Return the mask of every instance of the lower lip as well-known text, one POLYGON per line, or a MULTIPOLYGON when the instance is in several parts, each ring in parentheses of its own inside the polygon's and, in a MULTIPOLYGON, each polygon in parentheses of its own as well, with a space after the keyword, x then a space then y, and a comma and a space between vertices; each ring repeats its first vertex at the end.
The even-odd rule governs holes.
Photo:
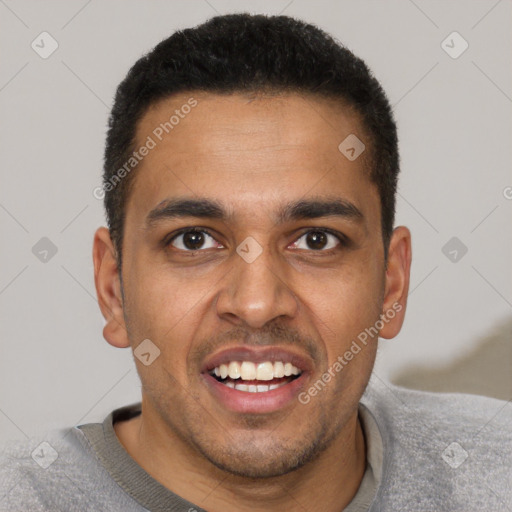
POLYGON ((303 387, 306 377, 304 371, 299 377, 290 382, 275 389, 264 392, 249 392, 237 390, 229 387, 223 384, 209 374, 201 374, 203 380, 216 399, 222 403, 229 410, 240 413, 267 413, 276 411, 283 408, 295 400, 298 401, 298 395, 303 387))

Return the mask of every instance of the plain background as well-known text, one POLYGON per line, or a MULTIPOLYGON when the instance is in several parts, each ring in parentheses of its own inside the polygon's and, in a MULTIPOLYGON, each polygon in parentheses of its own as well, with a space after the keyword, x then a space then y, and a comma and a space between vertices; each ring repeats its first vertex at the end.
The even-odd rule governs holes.
MULTIPOLYGON (((460 362, 472 358, 473 367, 459 370, 476 392, 512 397, 510 337, 510 320, 512 313, 512 239, 510 231, 512 184, 511 168, 512 102, 511 42, 512 2, 502 1, 257 1, 188 0, 184 1, 26 1, 0 0, 0 134, 1 165, 0 210, 1 247, 0 256, 0 440, 25 437, 38 430, 102 420, 113 408, 140 400, 140 384, 130 351, 112 348, 102 337, 103 320, 95 296, 91 251, 94 230, 105 223, 102 204, 93 195, 93 189, 100 185, 106 124, 116 87, 137 59, 177 29, 194 26, 217 14, 241 11, 274 14, 282 13, 309 21, 328 31, 366 61, 384 87, 394 108, 399 129, 402 171, 398 197, 397 225, 408 225, 413 235, 413 262, 407 318, 401 334, 393 340, 382 340, 375 372, 383 379, 397 380, 409 371, 409 384, 415 385, 414 376, 440 368, 447 380, 460 362), (49 32, 60 46, 48 59, 42 59, 30 46, 43 30, 49 32), (40 261, 31 249, 43 237, 50 239, 58 252, 46 262, 40 261), (455 60, 442 49, 444 39, 457 50, 462 42, 451 33, 457 31, 470 46, 455 60), (454 248, 443 246, 455 236, 468 250, 462 257, 459 247, 456 263, 444 255, 454 248)), ((426 378, 427 382, 443 387, 443 379, 426 378)))

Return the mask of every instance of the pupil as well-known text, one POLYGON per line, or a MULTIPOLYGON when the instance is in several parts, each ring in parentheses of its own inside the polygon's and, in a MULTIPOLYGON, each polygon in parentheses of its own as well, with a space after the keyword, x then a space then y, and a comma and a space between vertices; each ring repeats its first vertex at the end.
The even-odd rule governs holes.
POLYGON ((204 241, 204 237, 202 233, 190 231, 184 234, 184 244, 187 248, 192 249, 196 249, 201 247, 204 241))
POLYGON ((319 232, 312 232, 308 234, 307 238, 307 242, 309 246, 316 249, 323 248, 325 245, 326 241, 326 237, 325 233, 319 232))

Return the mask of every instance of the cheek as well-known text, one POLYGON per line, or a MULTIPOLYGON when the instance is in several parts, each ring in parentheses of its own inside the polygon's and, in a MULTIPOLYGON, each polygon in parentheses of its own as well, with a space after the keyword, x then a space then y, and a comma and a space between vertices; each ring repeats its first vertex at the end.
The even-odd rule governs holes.
POLYGON ((323 281, 321 286, 317 287, 314 293, 310 287, 308 293, 308 306, 313 312, 321 336, 325 341, 329 360, 332 361, 344 353, 350 346, 353 340, 357 339, 358 335, 377 321, 381 312, 379 295, 381 287, 376 279, 367 268, 365 272, 354 272, 338 273, 323 281))
POLYGON ((198 312, 201 307, 201 299, 206 300, 205 293, 206 288, 195 281, 188 281, 181 279, 173 278, 172 272, 151 272, 147 266, 145 270, 133 273, 136 277, 127 293, 128 309, 128 322, 130 329, 130 337, 134 348, 143 340, 147 338, 157 345, 160 350, 160 361, 167 368, 172 368, 172 375, 181 380, 185 378, 185 366, 182 362, 187 360, 188 353, 197 327, 198 312))
POLYGON ((200 279, 192 274, 179 270, 174 270, 165 266, 141 264, 138 269, 134 272, 133 289, 135 293, 132 301, 136 306, 137 315, 141 321, 147 320, 147 325, 153 329, 156 325, 160 329, 168 330, 178 328, 181 321, 187 321, 190 316, 194 316, 197 309, 201 307, 201 303, 206 299, 206 295, 211 286, 204 277, 200 279))

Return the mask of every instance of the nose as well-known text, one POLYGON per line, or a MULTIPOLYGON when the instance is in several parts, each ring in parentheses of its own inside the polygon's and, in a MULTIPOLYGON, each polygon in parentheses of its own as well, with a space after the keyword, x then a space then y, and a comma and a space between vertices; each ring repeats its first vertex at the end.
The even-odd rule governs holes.
POLYGON ((261 328, 267 323, 278 317, 285 316, 292 318, 296 315, 298 304, 289 282, 289 274, 286 263, 276 255, 272 254, 267 245, 258 256, 252 262, 250 258, 244 258, 238 253, 233 253, 233 269, 226 275, 227 282, 218 295, 216 304, 218 317, 227 319, 232 322, 238 322, 254 328, 261 328))

